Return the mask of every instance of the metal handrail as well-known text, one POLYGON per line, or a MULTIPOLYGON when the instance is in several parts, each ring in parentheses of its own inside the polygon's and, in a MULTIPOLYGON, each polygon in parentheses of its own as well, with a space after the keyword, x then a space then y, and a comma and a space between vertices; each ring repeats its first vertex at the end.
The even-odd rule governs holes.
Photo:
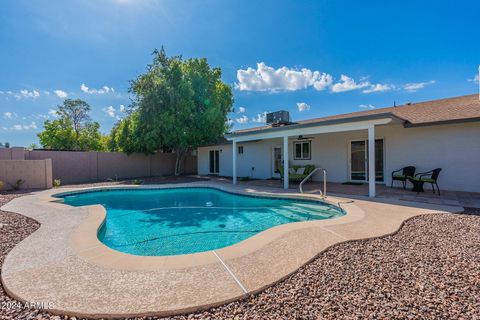
POLYGON ((304 193, 303 190, 303 184, 314 174, 319 170, 322 170, 323 174, 323 181, 324 187, 323 185, 323 190, 324 191, 320 190, 320 196, 325 197, 326 197, 326 178, 327 174, 325 169, 321 168, 315 168, 314 170, 301 181, 299 185, 299 189, 300 193, 304 193))

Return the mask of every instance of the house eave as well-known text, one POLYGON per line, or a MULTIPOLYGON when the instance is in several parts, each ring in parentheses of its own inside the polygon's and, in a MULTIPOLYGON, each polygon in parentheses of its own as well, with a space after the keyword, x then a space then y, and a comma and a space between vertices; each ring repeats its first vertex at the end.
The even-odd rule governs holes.
POLYGON ((467 123, 476 122, 480 122, 480 117, 476 117, 472 118, 458 119, 446 120, 430 122, 418 123, 405 122, 404 125, 405 129, 406 128, 425 127, 430 126, 442 125, 453 124, 467 123))
POLYGON ((389 112, 390 113, 385 113, 342 119, 335 119, 323 121, 307 123, 301 123, 278 127, 274 127, 266 129, 252 130, 252 131, 236 133, 234 132, 225 135, 226 140, 233 140, 236 138, 247 136, 253 136, 251 135, 259 136, 264 134, 279 133, 308 128, 315 127, 324 127, 328 126, 346 124, 350 124, 358 122, 363 122, 373 120, 379 120, 383 119, 390 118, 390 120, 397 120, 403 123, 406 121, 400 118, 393 114, 389 112))

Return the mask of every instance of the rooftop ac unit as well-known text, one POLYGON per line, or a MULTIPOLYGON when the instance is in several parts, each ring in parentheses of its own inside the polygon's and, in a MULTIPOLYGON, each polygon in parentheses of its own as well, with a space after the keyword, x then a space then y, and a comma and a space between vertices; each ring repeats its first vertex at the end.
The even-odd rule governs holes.
POLYGON ((290 124, 290 116, 288 111, 278 111, 274 112, 268 113, 266 115, 266 124, 269 125, 275 126, 284 125, 290 124))

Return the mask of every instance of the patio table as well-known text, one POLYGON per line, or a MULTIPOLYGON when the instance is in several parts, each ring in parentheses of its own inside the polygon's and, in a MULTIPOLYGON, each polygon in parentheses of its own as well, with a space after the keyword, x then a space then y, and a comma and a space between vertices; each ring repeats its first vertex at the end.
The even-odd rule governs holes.
POLYGON ((412 191, 415 192, 419 193, 420 192, 424 192, 424 190, 423 186, 425 182, 414 178, 409 176, 408 179, 413 185, 412 191))

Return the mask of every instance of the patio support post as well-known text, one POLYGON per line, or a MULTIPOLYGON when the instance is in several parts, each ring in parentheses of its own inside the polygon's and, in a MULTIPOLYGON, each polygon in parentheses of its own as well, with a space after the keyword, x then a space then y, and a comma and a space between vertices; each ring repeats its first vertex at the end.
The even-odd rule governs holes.
POLYGON ((233 184, 237 184, 237 177, 236 166, 237 148, 237 143, 234 139, 232 142, 232 172, 233 184))
POLYGON ((369 192, 369 197, 375 197, 376 187, 376 183, 375 160, 375 129, 374 125, 372 125, 368 127, 368 170, 369 192))
POLYGON ((284 189, 288 189, 289 187, 289 177, 288 162, 289 154, 288 145, 289 147, 288 140, 288 136, 284 136, 283 139, 283 172, 284 176, 283 177, 284 185, 284 189))

